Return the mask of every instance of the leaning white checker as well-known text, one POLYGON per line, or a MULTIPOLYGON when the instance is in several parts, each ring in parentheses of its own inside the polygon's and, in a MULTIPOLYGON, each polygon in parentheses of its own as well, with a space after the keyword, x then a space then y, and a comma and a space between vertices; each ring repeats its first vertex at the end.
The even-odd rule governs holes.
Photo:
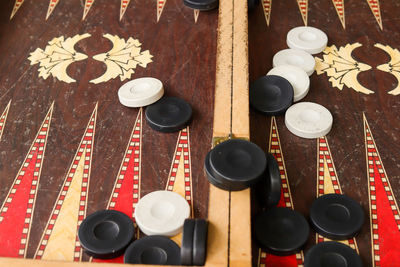
POLYGON ((280 76, 284 78, 289 81, 293 88, 294 94, 293 101, 296 102, 304 98, 307 94, 309 92, 310 82, 309 76, 307 74, 304 70, 298 67, 290 65, 280 65, 270 70, 266 75, 273 75, 280 76))
POLYGON ((287 35, 287 44, 290 48, 294 49, 298 49, 302 50, 311 54, 316 54, 321 52, 325 49, 327 45, 328 39, 327 35, 322 31, 316 28, 307 26, 300 26, 302 27, 297 27, 290 30, 287 35))
POLYGON ((303 102, 292 105, 286 112, 285 117, 285 124, 289 131, 296 135, 300 137, 309 139, 318 138, 324 136, 328 134, 332 127, 333 122, 333 118, 329 110, 321 105, 315 103, 307 102, 303 102))
POLYGON ((315 69, 315 61, 314 57, 310 54, 302 50, 294 49, 285 49, 276 53, 273 58, 273 67, 279 66, 282 65, 291 65, 296 66, 301 68, 306 72, 308 76, 312 75, 315 69))
POLYGON ((160 99, 164 95, 164 90, 163 85, 161 81, 155 78, 147 77, 132 80, 122 85, 118 91, 118 96, 121 104, 128 107, 141 107, 149 105, 154 103, 160 99))
POLYGON ((147 235, 162 235, 171 237, 181 232, 182 230, 185 219, 189 218, 190 214, 190 207, 186 199, 177 193, 169 191, 155 191, 148 194, 140 199, 135 209, 135 220, 141 231, 147 235))

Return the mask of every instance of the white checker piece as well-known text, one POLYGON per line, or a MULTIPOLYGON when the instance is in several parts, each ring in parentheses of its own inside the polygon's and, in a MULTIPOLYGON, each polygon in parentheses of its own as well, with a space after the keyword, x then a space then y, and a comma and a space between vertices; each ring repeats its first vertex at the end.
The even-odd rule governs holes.
POLYGON ((122 85, 118 91, 118 95, 120 103, 125 106, 130 107, 141 107, 150 105, 154 103, 160 99, 164 94, 164 90, 163 85, 161 81, 155 78, 147 77, 132 80, 122 85))
POLYGON ((304 98, 307 94, 309 92, 310 82, 309 76, 307 74, 304 70, 298 67, 290 65, 282 65, 274 68, 269 71, 266 75, 274 75, 282 77, 289 81, 293 88, 294 92, 293 101, 296 102, 304 98))
POLYGON ((332 127, 333 122, 333 118, 330 111, 321 105, 315 103, 307 102, 303 102, 292 105, 286 112, 285 117, 285 124, 289 131, 295 135, 300 137, 309 139, 318 138, 327 135, 330 131, 332 127))
POLYGON ((140 199, 135 209, 135 216, 136 222, 142 232, 148 235, 159 235, 171 237, 179 234, 182 230, 185 219, 189 218, 190 214, 190 207, 186 199, 177 193, 174 192, 161 190, 152 192, 140 199))
POLYGON ((310 54, 304 51, 296 49, 285 49, 276 53, 273 58, 273 67, 276 67, 282 65, 291 65, 296 66, 301 68, 306 72, 308 76, 312 75, 315 69, 315 61, 314 57, 310 54))
POLYGON ((311 54, 317 54, 323 51, 326 47, 328 42, 328 38, 326 34, 322 31, 316 28, 307 26, 300 26, 302 27, 297 27, 290 30, 287 35, 287 44, 289 48, 302 50, 311 54))

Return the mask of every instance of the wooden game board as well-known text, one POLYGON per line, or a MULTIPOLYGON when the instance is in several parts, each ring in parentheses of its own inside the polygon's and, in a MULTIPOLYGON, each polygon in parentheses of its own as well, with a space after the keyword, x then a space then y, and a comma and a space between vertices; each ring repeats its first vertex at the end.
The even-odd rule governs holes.
MULTIPOLYGON (((358 251, 365 266, 398 266, 400 262, 400 251, 398 239, 400 235, 400 226, 398 202, 400 198, 400 152, 400 141, 399 137, 400 119, 398 108, 400 103, 398 67, 400 42, 398 19, 400 8, 397 1, 387 0, 327 1, 289 0, 285 1, 263 0, 261 5, 249 17, 249 52, 250 82, 267 73, 272 67, 272 57, 278 51, 287 48, 286 39, 287 32, 294 27, 307 25, 319 28, 328 35, 328 49, 316 56, 317 70, 311 77, 310 93, 301 101, 309 101, 321 104, 330 110, 334 119, 333 128, 327 136, 316 140, 308 140, 296 137, 286 129, 283 115, 272 119, 251 111, 251 140, 275 155, 280 163, 284 194, 279 205, 296 209, 307 217, 311 203, 318 196, 328 193, 343 193, 360 202, 366 214, 365 223, 358 236, 345 242, 358 251)), ((304 252, 282 258, 274 257, 262 251, 254 243, 253 248, 253 266, 303 266, 304 252)), ((305 253, 315 243, 324 239, 313 232, 304 251, 305 253)), ((254 213, 259 209, 253 201, 254 213)))
MULTIPOLYGON (((84 266, 91 263, 77 262, 90 260, 75 243, 74 236, 78 222, 86 215, 99 209, 114 208, 133 214, 135 202, 142 196, 154 190, 174 190, 184 195, 192 206, 193 216, 210 219, 207 266, 303 266, 304 255, 312 245, 325 239, 313 232, 304 251, 287 257, 277 257, 260 250, 256 243, 250 244, 250 190, 233 193, 221 191, 209 185, 203 173, 203 158, 212 145, 227 138, 248 138, 273 154, 279 162, 282 182, 282 197, 279 205, 296 209, 307 217, 311 203, 318 196, 328 193, 345 193, 361 203, 366 213, 365 224, 358 236, 345 242, 359 252, 365 266, 400 266, 400 221, 398 203, 400 192, 400 154, 399 77, 400 40, 397 19, 400 6, 395 0, 359 0, 350 2, 317 0, 264 0, 249 17, 249 72, 247 62, 247 22, 245 1, 221 0, 219 12, 199 12, 186 9, 179 0, 118 1, 94 0, 81 1, 11 0, 1 2, 0 35, 0 170, 0 239, 14 245, 10 250, 0 249, 2 265, 26 266, 33 263, 51 267, 58 258, 50 258, 49 248, 73 246, 67 262, 57 263, 61 266, 84 266), (267 73, 272 66, 272 56, 286 47, 286 34, 291 28, 302 25, 315 26, 328 34, 329 48, 316 56, 317 70, 311 77, 311 89, 304 101, 318 102, 328 108, 334 116, 333 130, 325 137, 314 140, 300 139, 286 130, 283 116, 269 118, 250 110, 250 128, 248 117, 247 91, 248 83, 267 73), (125 108, 119 104, 116 91, 127 80, 144 76, 153 76, 163 80, 167 94, 183 97, 191 103, 195 111, 193 120, 189 127, 176 134, 163 134, 150 130, 143 117, 143 110, 125 108), (73 237, 58 239, 53 237, 62 221, 73 237), (23 210, 6 202, 11 197, 27 204, 23 210), (106 52, 117 45, 124 55, 106 52)), ((263 208, 251 198, 251 216, 263 208)))

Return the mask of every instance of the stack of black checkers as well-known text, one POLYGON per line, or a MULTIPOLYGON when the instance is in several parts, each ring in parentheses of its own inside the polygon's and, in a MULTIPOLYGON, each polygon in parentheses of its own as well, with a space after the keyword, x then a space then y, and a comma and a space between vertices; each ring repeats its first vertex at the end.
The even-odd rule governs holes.
POLYGON ((205 159, 205 169, 209 182, 220 189, 233 191, 237 191, 245 189, 259 182, 263 178, 267 165, 267 160, 264 151, 252 142, 238 139, 232 139, 221 143, 214 147, 207 155, 205 159))
POLYGON ((183 230, 181 252, 181 265, 193 265, 200 266, 205 264, 206 254, 207 241, 208 225, 207 221, 203 219, 186 219, 184 225, 183 230))
MULTIPOLYGON (((298 212, 288 208, 280 207, 274 207, 273 203, 268 201, 264 201, 265 209, 256 215, 253 221, 253 235, 261 248, 272 254, 280 256, 284 256, 296 253, 303 249, 309 238, 310 229, 307 220, 298 212)), ((346 240, 355 236, 360 230, 364 222, 364 212, 361 205, 346 195, 336 194, 327 194, 321 196, 314 201, 310 210, 310 218, 311 224, 316 232, 322 236, 332 240, 346 240)), ((356 251, 351 247, 339 242, 323 242, 313 246, 306 252, 304 267, 343 266, 350 266, 359 267, 363 266, 360 258, 356 251)))
POLYGON ((273 155, 269 153, 266 155, 267 161, 267 167, 263 178, 260 180, 255 189, 261 207, 264 207, 264 210, 258 213, 253 219, 253 235, 260 247, 272 254, 282 256, 293 254, 301 250, 308 240, 310 229, 307 221, 302 214, 294 210, 283 207, 277 207, 281 198, 281 177, 278 163, 273 155))
MULTIPOLYGON (((364 212, 361 205, 346 195, 334 194, 327 194, 321 196, 314 201, 311 207, 310 214, 310 220, 312 225, 316 232, 323 236, 332 240, 345 240, 354 237, 360 230, 364 222, 364 212)), ((355 250, 348 246, 338 242, 322 242, 312 247, 307 253, 305 259, 305 267, 318 267, 328 263, 332 266, 347 266, 362 267, 362 262, 359 256, 355 250)))
POLYGON ((124 254, 124 262, 135 264, 172 265, 204 265, 206 257, 207 247, 208 221, 201 219, 187 219, 190 214, 188 204, 185 198, 176 193, 167 191, 155 191, 144 196, 136 206, 135 217, 142 232, 146 232, 147 236, 138 239, 134 241, 135 229, 132 219, 123 213, 115 210, 100 210, 86 217, 82 222, 78 231, 79 240, 85 252, 94 258, 107 259, 115 258, 124 254), (181 247, 169 238, 183 231, 181 247), (170 211, 167 215, 164 209, 167 205, 170 211))

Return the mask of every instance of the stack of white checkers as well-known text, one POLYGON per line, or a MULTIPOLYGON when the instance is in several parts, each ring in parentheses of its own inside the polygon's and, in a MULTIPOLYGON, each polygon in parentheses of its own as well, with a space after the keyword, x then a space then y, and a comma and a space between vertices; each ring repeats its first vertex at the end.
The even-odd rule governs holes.
POLYGON ((329 110, 318 104, 309 102, 299 103, 292 105, 293 102, 297 102, 305 98, 310 89, 310 77, 315 69, 315 61, 312 55, 322 52, 327 46, 328 39, 326 34, 317 28, 304 26, 306 27, 296 27, 289 31, 287 35, 287 44, 290 49, 285 49, 278 52, 273 56, 273 68, 267 74, 268 79, 260 78, 251 85, 250 90, 250 104, 257 110, 267 115, 280 115, 285 113, 285 124, 289 131, 298 136, 304 138, 317 138, 328 134, 332 126, 333 118, 329 110), (290 85, 288 89, 288 82, 290 85))

